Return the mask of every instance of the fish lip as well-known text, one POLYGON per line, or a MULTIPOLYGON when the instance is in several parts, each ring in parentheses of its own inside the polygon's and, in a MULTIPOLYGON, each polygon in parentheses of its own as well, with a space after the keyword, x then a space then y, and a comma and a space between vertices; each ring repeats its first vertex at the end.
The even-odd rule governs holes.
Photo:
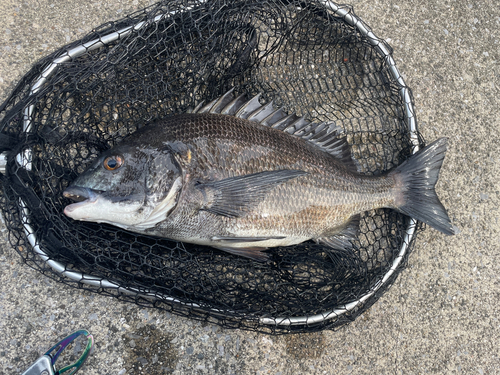
POLYGON ((76 209, 85 205, 92 204, 96 202, 98 197, 101 192, 93 189, 76 186, 70 186, 64 190, 63 195, 66 198, 68 198, 76 202, 65 207, 64 212, 65 215, 70 216, 72 212, 76 210, 76 209))

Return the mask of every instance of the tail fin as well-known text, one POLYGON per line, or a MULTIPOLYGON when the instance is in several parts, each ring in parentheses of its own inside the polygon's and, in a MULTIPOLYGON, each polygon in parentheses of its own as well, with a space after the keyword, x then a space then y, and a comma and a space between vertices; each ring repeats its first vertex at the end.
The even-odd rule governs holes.
POLYGON ((420 150, 390 173, 396 180, 396 186, 400 187, 396 200, 397 210, 405 214, 425 223, 447 235, 451 235, 455 234, 452 224, 444 207, 439 200, 434 189, 445 154, 447 147, 447 138, 442 138, 420 150))

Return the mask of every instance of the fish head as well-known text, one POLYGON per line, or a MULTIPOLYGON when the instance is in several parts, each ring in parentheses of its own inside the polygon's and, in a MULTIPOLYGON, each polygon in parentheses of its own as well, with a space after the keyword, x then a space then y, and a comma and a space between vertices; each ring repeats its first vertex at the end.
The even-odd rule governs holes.
POLYGON ((135 228, 144 229, 150 228, 166 218, 177 202, 179 192, 182 186, 182 171, 172 152, 165 150, 150 149, 133 146, 122 145, 111 149, 102 154, 88 166, 86 170, 62 192, 64 197, 72 199, 75 203, 65 206, 64 215, 76 220, 107 223, 126 229, 131 229, 135 228))

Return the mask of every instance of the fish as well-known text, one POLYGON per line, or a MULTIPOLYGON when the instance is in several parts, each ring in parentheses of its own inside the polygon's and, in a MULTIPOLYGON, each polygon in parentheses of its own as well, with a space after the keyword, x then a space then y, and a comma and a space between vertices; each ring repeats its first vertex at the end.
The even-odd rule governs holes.
POLYGON ((249 98, 244 94, 238 96, 230 91, 207 104, 201 103, 186 113, 172 115, 148 123, 96 158, 62 193, 74 202, 64 207, 64 215, 76 220, 110 224, 128 231, 211 247, 262 262, 269 259, 268 249, 279 246, 290 246, 311 240, 339 251, 350 251, 359 230, 360 214, 378 208, 390 208, 423 222, 447 235, 455 234, 450 218, 434 190, 447 148, 447 138, 441 138, 421 149, 395 168, 375 176, 358 174, 346 136, 334 122, 311 122, 295 114, 288 115, 282 108, 276 109, 272 102, 261 104, 261 94, 249 98))

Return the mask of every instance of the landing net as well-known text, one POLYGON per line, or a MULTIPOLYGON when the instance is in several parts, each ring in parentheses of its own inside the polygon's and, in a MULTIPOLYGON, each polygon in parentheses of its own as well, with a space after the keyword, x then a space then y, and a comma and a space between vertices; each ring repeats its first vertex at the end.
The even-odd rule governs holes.
POLYGON ((9 241, 28 265, 62 283, 137 304, 228 327, 275 333, 315 331, 340 327, 363 313, 385 292, 405 266, 418 228, 413 220, 386 208, 363 213, 353 255, 347 256, 311 242, 270 251, 272 261, 264 264, 206 247, 129 233, 112 226, 72 221, 62 213, 69 202, 61 193, 94 158, 151 120, 192 109, 196 104, 219 97, 230 89, 252 96, 263 92, 262 99, 313 121, 333 121, 344 129, 360 173, 374 176, 399 164, 423 144, 417 131, 411 95, 393 61, 391 48, 372 33, 350 8, 326 1, 204 1, 178 0, 161 2, 118 21, 106 23, 82 39, 64 47, 39 61, 24 77, 0 109, 0 150, 7 156, 0 205, 9 233, 9 241))

